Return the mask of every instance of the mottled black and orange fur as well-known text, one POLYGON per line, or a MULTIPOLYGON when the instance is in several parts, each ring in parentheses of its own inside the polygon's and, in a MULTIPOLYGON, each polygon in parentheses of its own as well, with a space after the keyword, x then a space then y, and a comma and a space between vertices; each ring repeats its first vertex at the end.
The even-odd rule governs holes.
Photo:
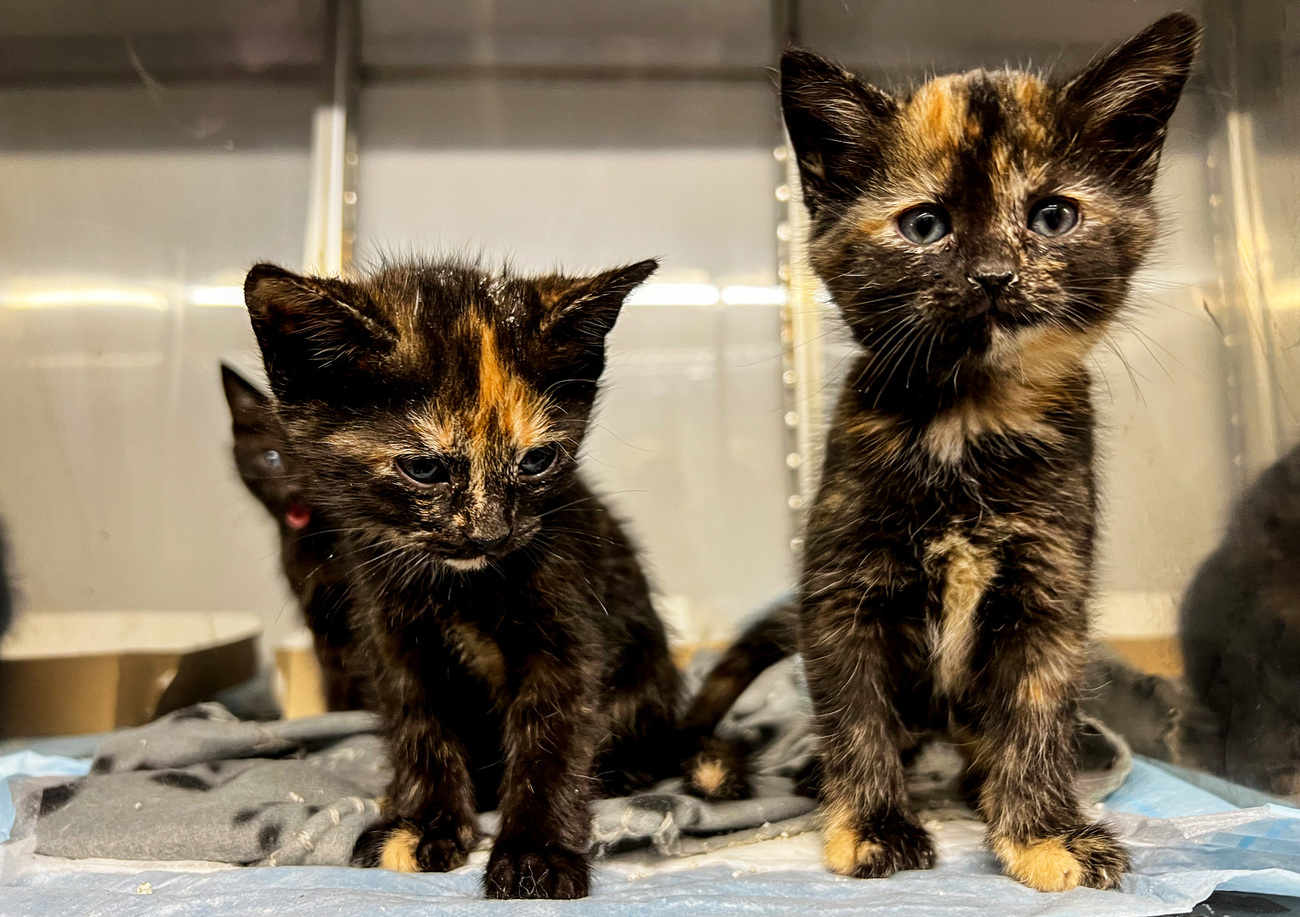
POLYGON ((1110 831, 1087 820, 1074 793, 1072 725, 1085 657, 1095 541, 1094 419, 1086 357, 1123 308, 1132 276, 1155 240, 1156 224, 1151 195, 1165 130, 1189 72, 1198 37, 1195 21, 1177 14, 1160 21, 1068 82, 1050 82, 1022 71, 978 71, 933 79, 906 97, 885 93, 809 52, 789 51, 782 61, 782 103, 811 220, 811 261, 862 348, 833 414, 820 487, 808 517, 797 633, 822 741, 821 791, 827 865, 846 876, 877 877, 934 864, 934 844, 911 810, 904 787, 903 755, 933 731, 952 732, 970 756, 967 785, 989 826, 987 840, 1008 874, 1038 890, 1118 886, 1128 855, 1110 831), (1035 204, 1054 199, 1078 208, 1078 225, 1057 236, 1030 230, 1035 204), (901 217, 920 205, 942 212, 951 230, 925 243, 905 236, 901 217))
POLYGON ((578 475, 577 460, 605 362, 605 340, 628 293, 656 268, 649 260, 592 277, 524 277, 442 262, 393 265, 356 281, 303 277, 269 265, 256 266, 246 279, 246 298, 296 466, 306 473, 311 499, 339 525, 351 560, 356 630, 374 674, 373 688, 395 773, 385 799, 383 820, 358 842, 357 862, 408 871, 442 871, 461 865, 479 836, 475 812, 500 806, 501 823, 484 878, 489 897, 573 898, 588 894, 589 801, 595 794, 642 787, 672 768, 677 677, 634 550, 618 524, 578 475))
POLYGON ((270 398, 232 368, 222 364, 222 384, 232 418, 233 450, 236 468, 244 484, 276 521, 280 540, 282 569, 313 636, 315 651, 321 670, 326 708, 333 711, 364 708, 364 664, 355 657, 356 644, 351 627, 351 603, 347 582, 346 552, 341 549, 338 527, 308 504, 301 478, 289 465, 287 440, 270 398))

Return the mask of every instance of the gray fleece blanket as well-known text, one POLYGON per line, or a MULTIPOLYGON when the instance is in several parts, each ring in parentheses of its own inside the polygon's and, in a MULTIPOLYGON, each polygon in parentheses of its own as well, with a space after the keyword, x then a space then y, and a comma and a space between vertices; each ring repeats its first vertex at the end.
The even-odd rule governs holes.
MULTIPOLYGON (((17 788, 15 837, 36 834, 36 853, 60 857, 208 861, 255 865, 346 865, 357 837, 380 816, 376 798, 384 792, 390 771, 371 714, 338 713, 302 720, 263 723, 239 721, 218 704, 204 704, 177 712, 145 726, 113 733, 104 738, 89 776, 69 782, 27 781, 17 788)), ((744 736, 755 748, 756 796, 743 802, 707 803, 682 793, 680 779, 666 781, 648 792, 594 803, 592 846, 597 855, 650 846, 665 855, 680 856, 807 830, 815 825, 814 801, 794 792, 794 778, 805 770, 815 750, 797 658, 770 668, 739 701, 721 729, 744 736)), ((1101 798, 1122 783, 1132 762, 1122 741, 1097 724, 1080 726, 1081 791, 1092 800, 1101 798)), ((953 804, 950 789, 961 763, 952 750, 936 744, 913 768, 911 788, 921 808, 937 813, 953 804)), ((495 827, 495 813, 486 813, 481 822, 489 836, 495 827)))

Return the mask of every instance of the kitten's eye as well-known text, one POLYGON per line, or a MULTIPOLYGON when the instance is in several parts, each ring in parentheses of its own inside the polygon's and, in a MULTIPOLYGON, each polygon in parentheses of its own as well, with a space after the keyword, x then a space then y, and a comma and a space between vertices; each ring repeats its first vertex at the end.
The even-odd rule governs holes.
POLYGON ((449 482, 451 478, 447 468, 442 462, 435 458, 424 456, 407 456, 397 459, 396 465, 400 473, 414 484, 426 487, 449 482))
POLYGON ((262 458, 267 467, 273 470, 280 470, 283 466, 283 461, 280 453, 276 450, 267 450, 263 453, 262 458))
POLYGON ((554 443, 528 450, 520 461, 519 466, 519 473, 524 476, 539 476, 552 466, 558 454, 558 447, 554 443))
POLYGON ((1028 226, 1034 232, 1047 237, 1059 237, 1069 232, 1078 224, 1079 216, 1077 206, 1072 202, 1064 198, 1056 197, 1040 201, 1031 208, 1028 220, 1028 226))
POLYGON ((918 245, 930 245, 942 239, 951 232, 951 222, 946 210, 940 206, 931 204, 919 206, 906 211, 898 217, 897 223, 900 233, 908 240, 918 245))

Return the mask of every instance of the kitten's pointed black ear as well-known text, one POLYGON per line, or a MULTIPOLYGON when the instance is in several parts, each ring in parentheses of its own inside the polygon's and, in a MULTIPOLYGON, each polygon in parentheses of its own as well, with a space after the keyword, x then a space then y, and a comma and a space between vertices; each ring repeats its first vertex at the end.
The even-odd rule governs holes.
POLYGON ((234 431, 261 429, 265 427, 273 415, 270 399, 248 380, 223 361, 221 365, 222 384, 231 415, 234 431))
POLYGON ((1078 131, 1075 146, 1101 161, 1116 178, 1147 191, 1154 180, 1167 127, 1189 75, 1199 42, 1200 27, 1194 18, 1177 12, 1161 19, 1113 51, 1101 57, 1065 86, 1065 97, 1078 131))
POLYGON ((877 165, 885 129, 900 105, 891 95, 866 84, 841 67, 811 52, 789 49, 781 58, 781 99, 784 118, 798 164, 805 203, 813 216, 824 208, 855 199, 877 165))
POLYGON ((543 331, 550 337, 584 338, 591 342, 602 341, 612 328, 629 294, 655 272, 659 265, 657 260, 650 259, 603 272, 593 277, 561 280, 543 295, 546 312, 543 322, 543 331))
POLYGON ((555 276, 538 279, 537 286, 544 309, 539 329, 546 342, 551 363, 576 378, 595 380, 603 369, 605 339, 613 327, 630 293, 658 269, 658 260, 649 259, 584 278, 555 276))
POLYGON ((389 353, 397 343, 397 332, 390 323, 376 311, 362 290, 338 279, 301 276, 272 264, 258 264, 249 271, 244 288, 246 305, 261 349, 272 390, 282 402, 292 402, 320 391, 322 386, 340 383, 389 353))

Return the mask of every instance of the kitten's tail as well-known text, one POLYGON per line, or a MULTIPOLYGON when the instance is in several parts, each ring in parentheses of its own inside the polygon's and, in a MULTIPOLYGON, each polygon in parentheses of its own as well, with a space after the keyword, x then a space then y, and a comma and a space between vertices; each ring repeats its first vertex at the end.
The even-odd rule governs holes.
POLYGON ((682 722, 681 734, 683 769, 686 792, 713 801, 748 798, 752 793, 747 762, 750 750, 743 741, 715 735, 715 729, 743 692, 763 671, 796 651, 796 632, 797 604, 794 598, 785 598, 762 614, 724 653, 705 678, 682 722))

